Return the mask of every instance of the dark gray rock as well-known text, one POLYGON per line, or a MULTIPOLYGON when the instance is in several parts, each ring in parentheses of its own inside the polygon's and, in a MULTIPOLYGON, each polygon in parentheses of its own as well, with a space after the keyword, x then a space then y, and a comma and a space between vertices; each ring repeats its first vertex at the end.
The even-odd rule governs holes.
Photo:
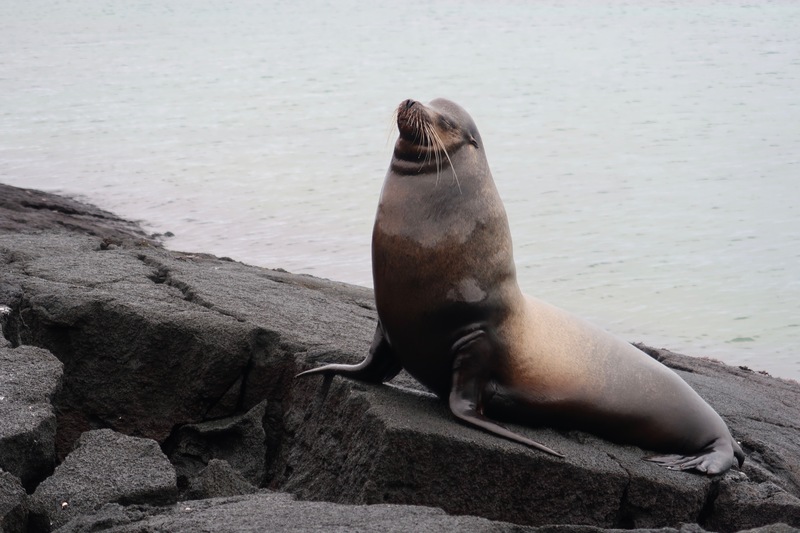
POLYGON ((111 213, 85 203, 65 197, 36 190, 21 188, 0 184, 0 232, 15 233, 25 233, 66 229, 74 232, 97 236, 103 239, 103 247, 116 246, 123 242, 143 244, 150 246, 160 246, 159 242, 145 234, 136 223, 122 219, 111 213))
POLYGON ((61 528, 58 533, 83 533, 87 531, 101 531, 109 533, 130 533, 144 531, 168 531, 172 533, 185 533, 311 532, 377 532, 382 533, 415 531, 460 532, 523 532, 536 530, 505 523, 499 523, 476 517, 449 516, 441 510, 428 507, 387 505, 351 506, 320 502, 298 502, 286 494, 263 492, 255 495, 184 502, 169 508, 156 510, 115 506, 106 506, 94 515, 76 519, 61 528))
POLYGON ((60 386, 62 375, 62 364, 46 350, 29 346, 13 349, 7 346, 0 346, 0 431, 0 468, 20 478, 27 489, 32 490, 38 482, 51 473, 55 465, 55 450, 56 418, 50 401, 60 386))
MULTIPOLYGON (((23 263, 11 262, 11 275, 0 275, 0 299, 3 295, 2 280, 19 288, 19 297, 12 302, 6 335, 16 343, 46 346, 64 363, 65 375, 62 389, 54 400, 58 408, 58 450, 61 457, 70 450, 75 439, 84 431, 106 427, 125 433, 146 436, 162 442, 177 424, 203 421, 215 409, 221 415, 235 415, 240 393, 230 394, 230 388, 241 388, 240 381, 258 341, 254 327, 187 301, 178 289, 150 280, 158 274, 140 260, 137 251, 98 251, 96 239, 65 234, 48 234, 38 238, 35 254, 23 263), (17 268, 26 268, 27 276, 17 277, 17 268)), ((1 241, 5 249, 29 247, 29 235, 14 235, 1 241)))
POLYGON ((741 530, 740 533, 797 533, 800 529, 788 525, 783 523, 777 523, 745 530, 741 530))
MULTIPOLYGON (((371 291, 334 282, 252 267, 206 255, 172 252, 127 241, 109 250, 98 237, 77 233, 0 231, 0 305, 8 306, 2 332, 14 344, 45 346, 64 363, 63 389, 53 400, 58 412, 60 450, 65 453, 84 430, 103 427, 156 439, 173 453, 188 428, 221 426, 221 434, 233 431, 230 421, 263 404, 249 427, 256 433, 260 417, 266 459, 259 450, 255 472, 263 471, 264 485, 306 498, 353 504, 409 504, 439 507, 455 515, 474 515, 527 525, 563 524, 562 531, 588 531, 595 527, 654 528, 692 523, 723 529, 797 521, 800 384, 662 350, 647 350, 675 370, 719 411, 748 455, 742 474, 734 471, 720 478, 664 470, 640 459, 649 452, 632 447, 619 446, 582 433, 526 428, 516 429, 568 455, 563 461, 459 424, 441 403, 403 372, 387 386, 370 386, 338 378, 294 380, 295 373, 324 361, 357 362, 365 356, 376 324, 371 291)), ((240 433, 231 448, 204 443, 186 477, 189 484, 201 482, 200 468, 217 455, 248 456, 240 433)))
POLYGON ((123 435, 107 429, 88 432, 81 436, 74 451, 56 469, 53 475, 40 484, 30 499, 30 528, 33 533, 47 532, 62 525, 72 518, 91 511, 106 503, 166 505, 177 501, 177 487, 174 469, 155 441, 123 435))
POLYGON ((224 460, 216 459, 211 459, 206 467, 190 480, 186 499, 196 500, 220 497, 225 497, 249 494, 257 492, 257 488, 245 479, 224 460))
POLYGON ((263 427, 267 401, 263 401, 245 414, 218 420, 181 426, 166 445, 170 449, 167 453, 178 474, 179 487, 184 485, 187 479, 193 477, 213 459, 222 459, 242 477, 255 486, 259 486, 265 482, 267 449, 266 444, 266 434, 263 427))
POLYGON ((714 502, 715 512, 710 516, 707 525, 710 529, 717 531, 735 531, 746 528, 781 522, 792 524, 796 526, 800 523, 800 500, 771 482, 766 482, 758 484, 731 480, 720 483, 719 492, 714 502))
POLYGON ((294 276, 207 257, 139 249, 98 250, 96 238, 50 233, 37 236, 14 234, 1 236, 0 257, 11 267, 0 275, 0 301, 12 308, 4 334, 16 344, 47 346, 65 365, 64 387, 55 399, 59 414, 58 448, 62 457, 82 431, 103 427, 164 441, 174 427, 242 413, 269 398, 272 417, 279 416, 281 404, 296 372, 295 355, 306 353, 333 358, 343 357, 372 336, 374 312, 370 307, 371 291, 302 276, 294 276))
POLYGON ((299 383, 287 421, 287 431, 294 433, 295 443, 284 459, 284 477, 277 486, 303 497, 347 503, 399 503, 433 505, 455 514, 471 514, 523 524, 592 524, 604 527, 659 527, 697 521, 705 505, 712 481, 704 476, 668 471, 641 460, 644 452, 638 448, 618 446, 579 432, 561 434, 552 430, 518 427, 514 429, 567 455, 566 461, 539 453, 455 422, 435 396, 388 385, 379 387, 350 383, 340 378, 312 378, 318 383, 299 383))
POLYGON ((27 505, 27 495, 18 478, 0 469, 0 532, 5 533, 22 533, 27 531, 27 518, 28 514, 27 505))
MULTIPOLYGON (((288 532, 368 532, 382 533, 415 531, 458 532, 573 533, 627 532, 632 533, 703 533, 705 529, 693 524, 685 524, 675 528, 643 529, 605 529, 584 525, 554 525, 535 527, 488 520, 472 516, 451 516, 438 509, 429 507, 381 504, 373 505, 345 505, 322 502, 296 501, 288 494, 262 492, 254 495, 183 502, 172 507, 158 508, 109 504, 94 513, 74 519, 61 528, 58 533, 81 533, 85 532, 126 533, 156 531, 209 533, 288 532)), ((752 531, 755 533, 786 533, 794 530, 780 524, 752 531)))

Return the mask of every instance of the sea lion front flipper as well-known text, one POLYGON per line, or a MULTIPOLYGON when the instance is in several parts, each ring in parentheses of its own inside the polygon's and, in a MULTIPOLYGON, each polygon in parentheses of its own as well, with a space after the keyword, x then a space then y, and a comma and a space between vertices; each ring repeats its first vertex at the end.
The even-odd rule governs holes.
POLYGON ((395 377, 403 369, 402 365, 386 339, 382 327, 379 322, 367 357, 360 363, 355 365, 337 364, 330 364, 299 373, 295 377, 318 374, 329 375, 340 375, 350 378, 375 383, 382 383, 395 377))
POLYGON ((491 345, 483 331, 477 331, 469 334, 457 342, 454 347, 455 355, 452 374, 452 386, 449 398, 449 406, 452 413, 458 418, 468 423, 500 436, 529 446, 562 458, 563 455, 537 442, 515 433, 486 417, 483 413, 483 399, 488 382, 484 377, 490 374, 488 367, 491 363, 491 345))

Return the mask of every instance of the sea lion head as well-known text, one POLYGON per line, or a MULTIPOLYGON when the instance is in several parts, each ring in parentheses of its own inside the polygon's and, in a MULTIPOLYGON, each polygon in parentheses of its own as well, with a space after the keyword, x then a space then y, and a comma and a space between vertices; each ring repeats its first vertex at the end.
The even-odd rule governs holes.
POLYGON ((408 99, 400 103, 396 112, 399 137, 395 146, 392 170, 401 174, 424 174, 434 172, 438 175, 449 169, 461 167, 457 160, 467 159, 463 163, 478 163, 482 167, 486 166, 482 140, 473 119, 461 106, 447 99, 438 98, 426 105, 414 100, 408 99))

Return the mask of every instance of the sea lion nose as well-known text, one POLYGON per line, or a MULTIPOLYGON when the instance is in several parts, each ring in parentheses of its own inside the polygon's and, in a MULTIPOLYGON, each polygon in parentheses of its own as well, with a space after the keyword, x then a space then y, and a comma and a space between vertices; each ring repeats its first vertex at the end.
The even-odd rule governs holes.
POLYGON ((406 99, 402 104, 401 106, 406 108, 406 109, 410 108, 416 103, 414 100, 410 99, 406 99))

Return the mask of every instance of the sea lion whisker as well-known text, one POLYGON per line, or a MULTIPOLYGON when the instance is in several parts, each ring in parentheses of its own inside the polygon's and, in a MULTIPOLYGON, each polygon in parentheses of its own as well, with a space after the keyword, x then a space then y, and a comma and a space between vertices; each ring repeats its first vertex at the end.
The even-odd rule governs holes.
POLYGON ((398 116, 398 110, 396 109, 392 114, 391 118, 387 132, 387 138, 386 143, 388 147, 389 142, 392 138, 396 127, 398 116))
POLYGON ((435 131, 430 123, 425 124, 426 135, 428 136, 429 146, 428 156, 430 156, 432 152, 435 162, 436 172, 436 179, 435 186, 438 186, 441 169, 441 162, 435 131))
MULTIPOLYGON (((429 132, 426 124, 420 123, 420 128, 424 142, 424 146, 427 147, 431 145, 431 140, 429 132)), ((430 150, 425 150, 425 156, 424 163, 426 164, 430 161, 431 155, 430 150)))
POLYGON ((440 137, 436 131, 432 129, 431 132, 432 132, 442 151, 450 164, 450 168, 452 169, 453 175, 458 188, 460 194, 463 194, 457 174, 455 168, 444 144, 440 137))
MULTIPOLYGON (((418 120, 416 124, 419 130, 421 137, 421 144, 424 148, 429 145, 430 141, 429 135, 425 124, 422 120, 418 120)), ((420 173, 430 161, 430 152, 427 150, 421 150, 419 154, 424 156, 420 165, 420 173)))
POLYGON ((414 129, 414 142, 417 143, 424 140, 422 133, 419 127, 419 121, 418 117, 414 117, 414 125, 413 123, 414 129))
POLYGON ((442 167, 442 161, 439 149, 441 145, 441 141, 437 135, 434 127, 431 123, 426 123, 425 128, 429 141, 429 154, 432 153, 435 160, 436 176, 435 186, 438 186, 440 176, 442 167))
POLYGON ((419 118, 414 125, 417 127, 421 137, 421 142, 420 144, 421 148, 418 157, 422 159, 420 166, 420 172, 429 164, 431 156, 430 152, 427 148, 430 144, 431 141, 426 122, 419 118))

